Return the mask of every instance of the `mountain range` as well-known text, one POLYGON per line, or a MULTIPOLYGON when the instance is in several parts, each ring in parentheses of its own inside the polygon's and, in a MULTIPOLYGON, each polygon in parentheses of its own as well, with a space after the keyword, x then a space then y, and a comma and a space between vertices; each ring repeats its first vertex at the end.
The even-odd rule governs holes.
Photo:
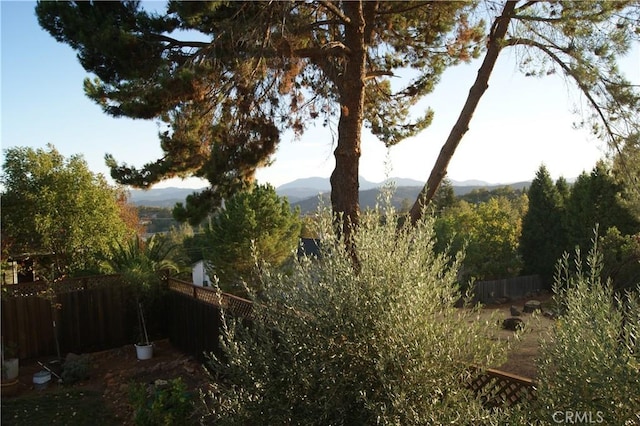
MULTIPOLYGON (((325 198, 327 203, 331 187, 329 178, 317 177, 309 177, 295 180, 277 187, 276 191, 279 196, 285 196, 293 206, 299 206, 302 213, 314 211, 318 203, 320 193, 325 198)), ((362 208, 373 207, 377 200, 379 189, 392 180, 396 188, 392 201, 395 205, 401 203, 406 199, 413 203, 425 182, 404 178, 391 178, 381 182, 372 182, 360 177, 360 204, 362 208)), ((186 197, 200 189, 171 187, 145 190, 131 189, 130 194, 130 202, 135 205, 154 207, 173 207, 176 203, 185 201, 186 197)), ((468 180, 466 181, 451 181, 456 196, 467 194, 473 190, 482 188, 490 190, 508 186, 515 190, 530 186, 530 182, 520 182, 505 184, 493 184, 477 180, 468 180)))

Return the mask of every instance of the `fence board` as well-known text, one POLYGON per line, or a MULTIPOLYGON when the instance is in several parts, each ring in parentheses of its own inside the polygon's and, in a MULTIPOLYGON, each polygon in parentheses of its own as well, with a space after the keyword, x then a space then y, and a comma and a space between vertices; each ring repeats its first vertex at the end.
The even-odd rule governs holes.
MULTIPOLYGON (((49 300, 37 296, 47 287, 37 283, 12 285, 2 299, 2 332, 5 342, 12 341, 19 343, 19 358, 56 355, 52 322, 54 313, 58 318, 58 327, 62 352, 88 352, 107 349, 132 342, 130 330, 136 327, 136 315, 132 313, 129 290, 114 276, 84 278, 61 283, 56 289, 61 308, 53 312, 49 300)), ((172 345, 202 362, 206 360, 205 353, 213 352, 220 356, 219 338, 221 323, 221 311, 242 318, 250 318, 253 312, 251 302, 231 295, 223 294, 182 281, 170 279, 169 284, 170 291, 168 295, 169 337, 172 345)), ((491 369, 476 372, 467 384, 488 406, 512 405, 535 397, 535 382, 491 369)))
POLYGON ((538 275, 530 275, 528 276, 515 277, 506 279, 487 281, 479 281, 475 283, 475 295, 477 300, 483 303, 490 303, 500 298, 519 299, 542 290, 542 281, 538 275))
POLYGON ((171 292, 169 300, 171 320, 169 327, 169 337, 172 345, 193 356, 201 362, 206 360, 205 353, 213 352, 219 355, 219 333, 221 324, 220 307, 196 299, 179 292, 171 292))
POLYGON ((52 310, 49 299, 42 297, 48 286, 44 283, 31 283, 6 286, 2 299, 2 332, 5 342, 12 341, 18 343, 19 358, 28 358, 57 355, 53 325, 53 319, 55 314, 61 353, 74 352, 79 353, 103 350, 133 342, 130 330, 136 326, 132 320, 130 298, 128 290, 117 276, 97 276, 63 280, 53 285, 54 302, 59 303, 60 309, 52 310))
POLYGON ((207 358, 203 354, 213 352, 220 356, 219 338, 221 323, 221 309, 227 314, 242 318, 249 318, 252 313, 252 302, 226 293, 221 294, 212 289, 196 286, 191 283, 171 278, 169 282, 170 295, 169 302, 171 312, 169 334, 171 343, 182 351, 195 357, 202 362, 207 358))

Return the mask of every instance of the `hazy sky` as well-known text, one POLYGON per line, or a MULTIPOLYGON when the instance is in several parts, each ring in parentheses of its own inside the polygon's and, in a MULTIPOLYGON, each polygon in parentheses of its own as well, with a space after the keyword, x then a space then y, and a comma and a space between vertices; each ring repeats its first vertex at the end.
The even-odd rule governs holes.
MULTIPOLYGON (((32 2, 11 2, 2 0, 0 4, 1 22, 1 126, 2 150, 14 146, 44 147, 50 142, 64 155, 82 154, 93 172, 109 175, 104 159, 105 153, 113 154, 117 161, 137 166, 156 159, 161 155, 157 134, 158 125, 154 122, 108 117, 99 107, 84 96, 82 84, 87 74, 79 64, 72 49, 66 45, 58 43, 38 25, 32 2)), ((468 130, 450 164, 448 178, 459 181, 476 179, 494 183, 508 183, 533 179, 540 165, 544 163, 554 179, 561 176, 571 178, 591 169, 604 154, 602 143, 594 139, 585 131, 573 130, 572 124, 579 118, 570 112, 577 107, 579 96, 561 77, 527 78, 518 73, 511 51, 504 50, 468 130)), ((369 181, 381 182, 387 175, 425 181, 474 81, 479 63, 448 69, 434 92, 421 103, 422 108, 429 106, 436 110, 433 125, 414 138, 405 140, 389 151, 365 129, 359 173, 369 181)), ((284 134, 272 167, 259 171, 257 180, 277 186, 298 178, 317 176, 329 177, 334 165, 332 136, 329 130, 320 125, 311 129, 298 141, 288 134, 284 134)), ((636 45, 632 53, 620 63, 633 83, 640 84, 640 48, 636 45)), ((205 186, 200 182, 172 180, 157 186, 205 186)))

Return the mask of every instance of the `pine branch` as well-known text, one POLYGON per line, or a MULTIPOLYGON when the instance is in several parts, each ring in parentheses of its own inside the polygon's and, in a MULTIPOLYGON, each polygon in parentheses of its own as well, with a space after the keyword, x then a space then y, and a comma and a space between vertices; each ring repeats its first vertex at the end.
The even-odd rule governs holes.
MULTIPOLYGON (((505 46, 515 46, 519 45, 524 46, 534 47, 542 51, 565 71, 566 74, 572 78, 582 93, 592 106, 602 121, 611 140, 615 146, 615 133, 608 122, 602 107, 597 102, 591 93, 588 87, 584 84, 580 78, 569 65, 564 62, 556 53, 552 51, 550 47, 533 40, 521 38, 514 38, 505 40, 505 46)), ((568 49, 558 49, 567 55, 568 49)))

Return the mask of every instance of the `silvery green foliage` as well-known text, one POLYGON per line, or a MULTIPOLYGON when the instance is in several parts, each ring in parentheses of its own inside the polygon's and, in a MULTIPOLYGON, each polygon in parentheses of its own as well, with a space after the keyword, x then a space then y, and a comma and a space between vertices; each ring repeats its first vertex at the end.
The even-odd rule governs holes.
POLYGON ((496 322, 479 322, 476 310, 453 307, 460 296, 456 279, 461 258, 434 254, 433 218, 426 217, 414 228, 397 228, 398 218, 390 207, 363 214, 355 240, 360 263, 359 272, 354 271, 352 260, 335 234, 330 213, 319 213, 319 234, 322 238, 321 259, 303 258, 284 274, 262 267, 262 293, 252 321, 243 323, 226 318, 221 342, 225 359, 212 356, 213 388, 209 396, 209 412, 216 424, 359 425, 490 424, 498 414, 487 411, 462 384, 468 373, 468 364, 493 365, 502 359, 505 349, 502 343, 487 337, 495 331, 496 322))
POLYGON ((640 423, 640 306, 638 291, 617 296, 609 283, 601 280, 602 258, 595 243, 586 260, 586 268, 578 250, 575 257, 575 267, 573 272, 567 255, 559 263, 555 292, 561 315, 548 337, 541 341, 541 355, 538 361, 539 375, 538 401, 533 414, 541 424, 555 424, 568 413, 605 424, 620 425, 640 423))

